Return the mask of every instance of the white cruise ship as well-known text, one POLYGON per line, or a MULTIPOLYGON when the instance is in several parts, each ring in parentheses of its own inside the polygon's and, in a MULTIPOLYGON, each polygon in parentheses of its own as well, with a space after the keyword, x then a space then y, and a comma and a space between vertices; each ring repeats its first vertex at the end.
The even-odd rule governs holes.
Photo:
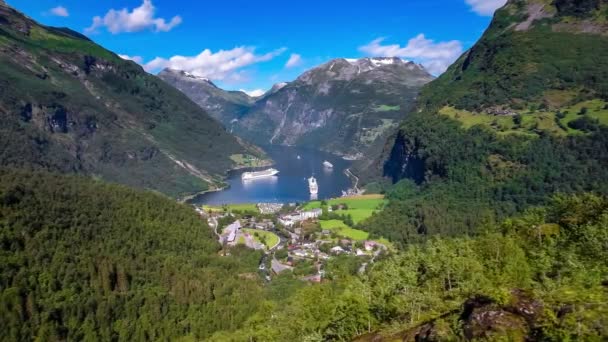
POLYGON ((260 171, 248 172, 244 172, 242 175, 242 179, 245 180, 250 180, 262 178, 270 177, 274 176, 280 172, 274 168, 270 168, 270 169, 260 171))
POLYGON ((323 166, 327 168, 333 168, 333 164, 326 160, 323 162, 323 166))
POLYGON ((318 185, 316 180, 313 175, 308 179, 310 194, 314 195, 318 194, 318 185))

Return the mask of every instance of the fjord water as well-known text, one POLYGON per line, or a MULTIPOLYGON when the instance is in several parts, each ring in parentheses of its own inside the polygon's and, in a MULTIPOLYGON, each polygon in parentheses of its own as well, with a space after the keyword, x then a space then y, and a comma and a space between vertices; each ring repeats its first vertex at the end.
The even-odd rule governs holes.
POLYGON ((351 162, 347 161, 336 155, 311 149, 279 146, 272 146, 263 148, 276 163, 273 167, 281 172, 276 176, 254 180, 242 181, 241 174, 245 171, 232 172, 227 180, 229 188, 225 190, 201 195, 194 199, 192 203, 215 205, 242 203, 277 202, 284 203, 302 202, 312 200, 309 192, 307 178, 313 175, 317 179, 319 186, 318 200, 341 196, 342 191, 351 187, 351 182, 344 172, 350 166, 351 162), (333 169, 328 169, 323 166, 325 159, 333 164, 333 169))

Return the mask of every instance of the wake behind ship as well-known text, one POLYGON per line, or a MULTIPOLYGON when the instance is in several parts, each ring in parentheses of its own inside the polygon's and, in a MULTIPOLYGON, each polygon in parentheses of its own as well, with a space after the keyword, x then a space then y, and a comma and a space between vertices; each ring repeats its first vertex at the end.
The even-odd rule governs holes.
POLYGON ((318 194, 318 184, 315 177, 313 176, 312 176, 308 179, 310 195, 311 194, 314 195, 318 194))
POLYGON ((242 177, 242 180, 252 180, 262 178, 270 177, 274 176, 280 172, 276 169, 272 168, 269 169, 260 171, 248 172, 244 172, 241 177, 242 177))

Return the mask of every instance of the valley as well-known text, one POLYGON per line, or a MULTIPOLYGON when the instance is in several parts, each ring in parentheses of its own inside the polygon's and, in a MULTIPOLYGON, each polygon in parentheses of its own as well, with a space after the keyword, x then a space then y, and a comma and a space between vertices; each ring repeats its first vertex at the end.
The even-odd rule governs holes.
MULTIPOLYGON (((226 180, 228 187, 220 191, 206 193, 191 199, 191 203, 214 205, 269 202, 288 203, 303 203, 311 200, 311 196, 306 179, 314 175, 319 185, 318 199, 326 199, 342 196, 343 191, 347 191, 353 187, 353 180, 345 172, 350 167, 351 162, 332 154, 306 148, 279 146, 265 146, 266 155, 273 160, 272 168, 279 170, 277 175, 270 177, 251 180, 242 180, 242 175, 246 168, 230 172, 226 180), (322 165, 324 161, 329 161, 333 166, 330 170, 322 165)), ((269 167, 255 167, 256 170, 267 169, 269 167)))
POLYGON ((68 0, 47 9, 48 2, 0 1, 0 341, 204 341, 219 342, 348 341, 371 342, 466 341, 605 341, 608 337, 608 0, 530 0, 361 3, 357 2, 263 3, 179 3, 157 0, 103 2, 82 3, 68 0))
POLYGON ((325 279, 324 268, 329 260, 338 256, 353 256, 361 259, 359 271, 363 272, 369 263, 373 263, 375 258, 394 249, 387 239, 368 240, 369 236, 365 231, 352 228, 357 223, 372 216, 374 212, 381 210, 385 203, 383 196, 365 196, 349 197, 300 204, 263 203, 235 205, 195 207, 195 211, 205 220, 218 236, 218 241, 224 248, 221 254, 226 255, 237 245, 265 252, 265 257, 260 260, 259 271, 267 282, 287 271, 293 272, 297 279, 319 283, 325 279))
POLYGON ((175 70, 163 70, 158 76, 183 92, 227 127, 232 132, 259 145, 284 145, 319 149, 353 159, 360 159, 365 151, 386 138, 396 130, 398 123, 412 106, 421 87, 434 78, 420 65, 395 58, 365 58, 361 59, 335 59, 307 71, 292 82, 280 83, 260 97, 252 98, 242 92, 224 91, 205 79, 175 70))

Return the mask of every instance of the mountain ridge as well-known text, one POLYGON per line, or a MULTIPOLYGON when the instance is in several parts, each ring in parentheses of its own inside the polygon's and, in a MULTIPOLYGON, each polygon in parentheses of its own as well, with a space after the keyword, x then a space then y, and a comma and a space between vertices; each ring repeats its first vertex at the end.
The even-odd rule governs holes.
POLYGON ((336 58, 306 71, 293 81, 277 83, 263 95, 257 98, 239 99, 227 92, 208 88, 203 83, 196 84, 188 79, 185 73, 164 71, 159 74, 161 78, 185 93, 202 107, 210 112, 227 127, 238 135, 261 145, 275 144, 307 146, 321 149, 351 158, 358 158, 397 128, 397 123, 412 104, 421 86, 433 78, 421 65, 392 57, 367 57, 358 59, 336 58))
POLYGON ((526 1, 511 0, 496 13, 489 27, 481 38, 439 77, 421 90, 417 105, 400 124, 399 130, 384 145, 380 157, 359 161, 352 171, 369 187, 394 193, 394 199, 387 209, 364 225, 368 230, 404 244, 427 239, 431 234, 444 236, 476 234, 481 225, 516 214, 531 206, 545 205, 552 194, 591 191, 608 194, 608 174, 603 166, 608 164, 608 40, 605 32, 580 32, 581 22, 598 23, 597 27, 605 27, 608 3, 604 1, 589 1, 599 6, 576 5, 558 10, 553 2, 532 0, 526 1), (381 185, 388 180, 393 186, 381 185), (565 23, 571 28, 565 32, 565 23))
POLYGON ((234 154, 249 154, 263 157, 262 152, 227 133, 220 125, 184 95, 154 76, 148 74, 136 63, 127 61, 69 29, 45 27, 7 5, 2 5, 0 10, 0 110, 2 117, 0 138, 3 148, 0 154, 0 164, 6 166, 49 169, 55 171, 82 173, 133 186, 157 190, 173 196, 180 196, 210 189, 220 186, 224 172, 238 165, 229 157, 234 154))

